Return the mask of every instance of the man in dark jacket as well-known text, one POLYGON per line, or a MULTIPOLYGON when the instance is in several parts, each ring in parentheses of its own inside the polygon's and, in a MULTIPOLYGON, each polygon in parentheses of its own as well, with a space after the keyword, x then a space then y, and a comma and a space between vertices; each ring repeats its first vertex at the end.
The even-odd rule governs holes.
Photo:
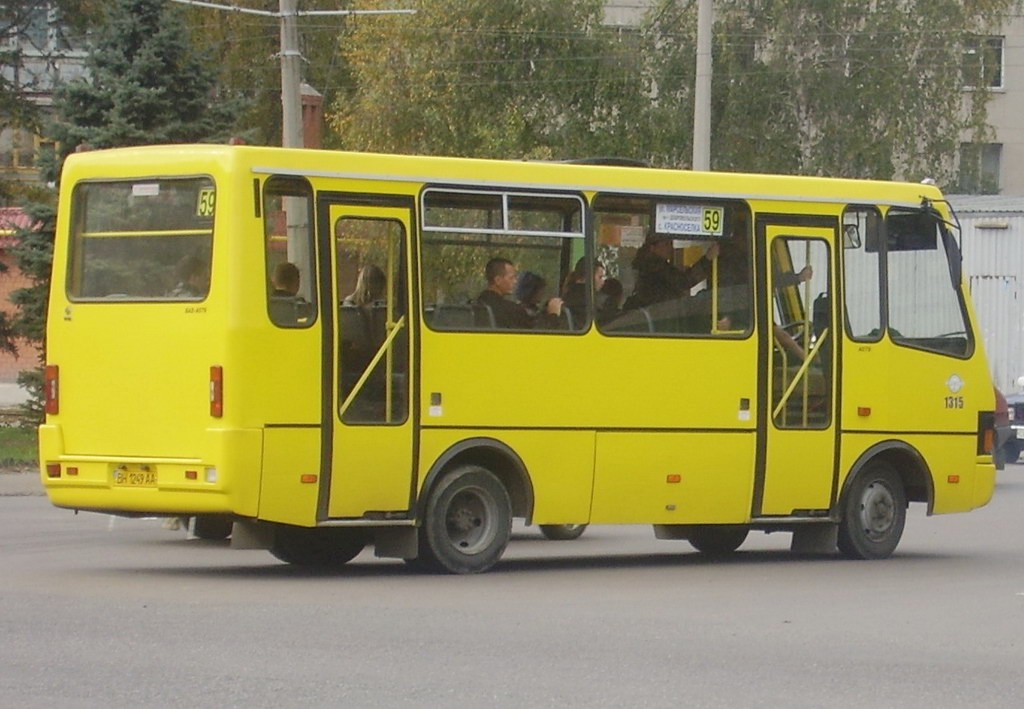
POLYGON ((624 310, 646 307, 657 303, 679 298, 689 294, 690 289, 708 278, 711 272, 711 261, 718 256, 718 242, 713 243, 699 260, 690 266, 682 269, 672 263, 674 252, 673 239, 670 235, 656 234, 647 240, 637 252, 632 265, 637 274, 634 290, 623 306, 624 310))
POLYGON ((532 329, 540 327, 551 328, 556 327, 561 313, 562 302, 561 298, 550 298, 543 311, 535 320, 523 306, 509 298, 516 288, 518 273, 512 261, 499 257, 489 260, 485 268, 485 277, 487 281, 487 287, 477 298, 478 303, 490 309, 497 327, 511 329, 532 329))

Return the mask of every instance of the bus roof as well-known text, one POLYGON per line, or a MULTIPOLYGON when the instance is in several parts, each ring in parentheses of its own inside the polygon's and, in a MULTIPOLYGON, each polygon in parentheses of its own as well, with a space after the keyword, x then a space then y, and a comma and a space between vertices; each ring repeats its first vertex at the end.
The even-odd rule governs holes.
POLYGON ((931 184, 838 178, 722 172, 706 172, 590 162, 547 162, 428 156, 208 144, 182 144, 107 149, 71 154, 65 164, 66 176, 81 179, 95 177, 132 179, 190 172, 210 172, 211 162, 256 173, 408 183, 416 185, 453 183, 510 189, 566 189, 636 194, 696 196, 793 201, 815 201, 916 206, 924 199, 943 200, 940 190, 931 184))

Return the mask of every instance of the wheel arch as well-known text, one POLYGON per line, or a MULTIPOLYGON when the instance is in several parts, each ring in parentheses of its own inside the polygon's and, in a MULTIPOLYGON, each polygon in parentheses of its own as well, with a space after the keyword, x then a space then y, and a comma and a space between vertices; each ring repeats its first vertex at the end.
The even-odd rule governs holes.
POLYGON ((534 507, 534 490, 526 467, 521 457, 508 445, 496 439, 488 437, 476 437, 459 441, 444 451, 431 466, 416 502, 415 509, 417 519, 421 519, 430 491, 443 474, 454 467, 461 465, 477 465, 486 469, 496 476, 506 489, 511 500, 513 517, 523 517, 527 524, 531 524, 534 507))
POLYGON ((871 463, 882 460, 892 466, 901 479, 908 502, 923 502, 927 504, 927 513, 931 516, 934 503, 934 481, 929 467, 925 459, 917 449, 904 441, 896 440, 887 440, 875 444, 863 452, 854 463, 845 479, 836 503, 836 513, 840 509, 841 503, 858 474, 871 463))

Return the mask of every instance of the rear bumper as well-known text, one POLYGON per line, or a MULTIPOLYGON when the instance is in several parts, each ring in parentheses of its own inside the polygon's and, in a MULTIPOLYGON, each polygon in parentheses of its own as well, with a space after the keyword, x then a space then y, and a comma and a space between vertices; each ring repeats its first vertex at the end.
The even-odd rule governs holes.
POLYGON ((106 455, 76 455, 63 451, 63 436, 59 425, 45 424, 39 430, 41 480, 49 499, 57 507, 130 515, 152 514, 159 515, 226 514, 255 516, 257 507, 262 436, 261 430, 207 430, 202 455, 195 457, 149 457, 106 455))

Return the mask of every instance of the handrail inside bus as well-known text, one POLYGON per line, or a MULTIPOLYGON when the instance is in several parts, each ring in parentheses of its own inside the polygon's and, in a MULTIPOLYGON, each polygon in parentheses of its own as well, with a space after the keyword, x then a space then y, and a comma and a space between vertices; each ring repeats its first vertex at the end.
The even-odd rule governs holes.
POLYGON ((141 230, 133 229, 114 231, 116 230, 96 231, 85 231, 78 234, 83 238, 130 237, 167 236, 197 236, 208 235, 212 232, 212 228, 206 228, 202 229, 172 230, 141 230))
MULTIPOLYGON (((397 335, 405 325, 406 316, 403 316, 391 326, 384 340, 373 357, 370 361, 342 404, 339 410, 339 418, 342 417, 364 385, 386 352, 397 335)), ((388 385, 390 388, 390 381, 388 385)))
POLYGON ((794 390, 804 378, 810 365, 817 355, 825 341, 829 332, 829 328, 824 328, 818 338, 800 366, 794 377, 782 395, 778 404, 772 413, 773 420, 780 412, 787 403, 794 390))

